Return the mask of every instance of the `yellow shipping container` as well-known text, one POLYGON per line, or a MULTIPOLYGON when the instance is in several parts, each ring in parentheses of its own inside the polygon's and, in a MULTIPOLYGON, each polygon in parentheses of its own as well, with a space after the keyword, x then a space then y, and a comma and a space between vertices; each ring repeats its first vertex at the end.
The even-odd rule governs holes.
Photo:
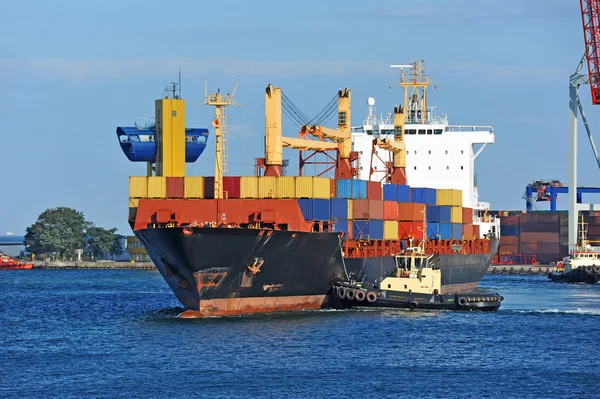
POLYGON ((143 176, 131 176, 129 179, 129 198, 148 198, 147 191, 147 177, 143 176))
POLYGON ((137 208, 139 204, 139 199, 137 198, 129 198, 129 208, 137 208))
POLYGON ((152 176, 147 178, 148 180, 148 198, 166 198, 166 177, 162 176, 152 176))
POLYGON ((348 202, 348 220, 352 220, 353 210, 353 200, 349 199, 348 202))
POLYGON ((252 176, 242 176, 240 180, 240 198, 253 199, 258 198, 258 177, 252 176))
POLYGON ((451 223, 462 223, 462 207, 454 206, 452 207, 451 208, 451 223))
POLYGON ((299 176, 295 178, 296 186, 296 198, 313 198, 313 190, 314 176, 299 176))
POLYGON ((204 197, 204 177, 200 176, 190 176, 184 178, 184 198, 203 199, 204 197))
POLYGON ((448 189, 437 189, 437 206, 462 206, 462 190, 448 189))
POLYGON ((277 178, 276 189, 276 198, 284 199, 285 198, 289 198, 291 199, 296 198, 296 194, 295 177, 293 176, 283 176, 277 178))
POLYGON ((258 198, 275 198, 277 191, 276 187, 277 185, 277 177, 273 176, 263 176, 258 178, 258 198))
POLYGON ((386 240, 398 240, 398 221, 384 221, 384 226, 383 239, 386 240))
POLYGON ((331 183, 330 179, 321 177, 314 177, 313 182, 313 198, 320 199, 331 199, 331 183))

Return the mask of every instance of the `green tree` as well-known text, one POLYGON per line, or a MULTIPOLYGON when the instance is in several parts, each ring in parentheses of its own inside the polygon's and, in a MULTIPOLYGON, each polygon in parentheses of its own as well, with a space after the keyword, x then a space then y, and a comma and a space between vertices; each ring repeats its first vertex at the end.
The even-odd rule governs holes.
POLYGON ((84 231, 89 225, 85 219, 83 213, 67 207, 58 207, 45 210, 38 218, 36 222, 26 229, 25 242, 27 246, 27 250, 32 253, 43 253, 56 252, 64 256, 72 253, 75 249, 82 248, 84 243, 83 236, 84 231))
POLYGON ((96 259, 101 256, 102 253, 118 254, 122 252, 122 247, 120 243, 120 235, 116 235, 117 228, 106 229, 92 225, 87 230, 85 240, 89 251, 93 253, 96 259))

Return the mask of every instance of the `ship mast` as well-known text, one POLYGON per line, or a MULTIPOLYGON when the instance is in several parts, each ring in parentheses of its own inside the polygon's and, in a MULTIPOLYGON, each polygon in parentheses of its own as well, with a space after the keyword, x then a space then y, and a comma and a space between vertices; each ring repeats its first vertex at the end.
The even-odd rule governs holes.
POLYGON ((203 104, 215 107, 215 119, 212 124, 215 129, 215 139, 216 145, 215 156, 214 199, 223 199, 223 173, 227 171, 227 134, 226 111, 226 107, 231 105, 236 106, 242 104, 237 104, 233 98, 239 84, 238 80, 231 94, 222 95, 219 88, 216 93, 212 93, 208 94, 208 84, 205 79, 205 98, 203 104))
POLYGON ((424 61, 415 61, 408 65, 392 65, 392 67, 400 68, 400 78, 397 84, 403 88, 404 99, 403 103, 405 112, 405 123, 414 123, 427 124, 427 88, 431 82, 428 77, 424 73, 424 61), (410 70, 407 72, 403 71, 406 68, 410 70))

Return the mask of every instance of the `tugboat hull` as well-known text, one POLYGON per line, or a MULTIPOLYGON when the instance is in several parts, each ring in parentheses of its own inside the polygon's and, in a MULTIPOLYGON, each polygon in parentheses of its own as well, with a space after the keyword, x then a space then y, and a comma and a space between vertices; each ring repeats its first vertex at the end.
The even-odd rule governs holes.
POLYGON ((585 267, 581 267, 577 268, 564 272, 553 272, 548 275, 549 279, 554 282, 573 283, 596 284, 600 282, 600 266, 589 266, 585 267))
POLYGON ((504 298, 497 293, 493 293, 472 292, 454 295, 413 293, 411 292, 389 291, 374 289, 367 289, 351 284, 344 284, 333 287, 332 295, 344 306, 352 308, 397 308, 441 310, 476 311, 495 311, 499 309, 504 298))

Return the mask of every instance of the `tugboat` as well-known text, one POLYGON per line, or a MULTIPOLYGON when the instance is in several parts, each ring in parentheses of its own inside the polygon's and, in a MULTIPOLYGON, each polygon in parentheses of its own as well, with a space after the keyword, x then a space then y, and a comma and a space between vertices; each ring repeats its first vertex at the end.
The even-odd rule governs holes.
POLYGON ((548 278, 555 282, 595 284, 600 281, 600 259, 597 252, 589 245, 586 232, 587 223, 585 223, 582 216, 579 225, 579 243, 568 257, 563 258, 563 261, 557 263, 557 265, 551 273, 549 273, 548 278))
POLYGON ((403 254, 395 256, 396 268, 392 270, 385 276, 380 277, 374 282, 368 283, 353 281, 340 282, 332 286, 332 293, 345 307, 375 307, 421 309, 494 311, 499 309, 504 298, 497 294, 491 294, 479 292, 471 292, 449 295, 440 293, 442 277, 440 268, 436 265, 437 255, 426 255, 421 247, 409 247, 403 254))

